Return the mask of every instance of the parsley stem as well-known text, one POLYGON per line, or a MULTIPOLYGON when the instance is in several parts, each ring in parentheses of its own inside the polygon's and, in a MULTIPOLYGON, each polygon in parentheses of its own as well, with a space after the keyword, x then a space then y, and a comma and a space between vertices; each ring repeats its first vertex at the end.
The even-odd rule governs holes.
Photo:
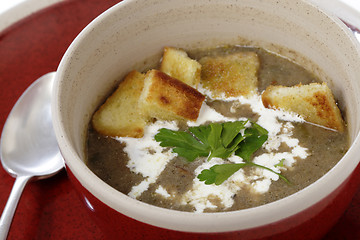
POLYGON ((257 164, 249 161, 250 162, 246 162, 250 165, 264 169, 276 174, 283 180, 287 183, 290 184, 290 181, 285 177, 281 174, 276 172, 273 170, 269 168, 262 165, 257 164))

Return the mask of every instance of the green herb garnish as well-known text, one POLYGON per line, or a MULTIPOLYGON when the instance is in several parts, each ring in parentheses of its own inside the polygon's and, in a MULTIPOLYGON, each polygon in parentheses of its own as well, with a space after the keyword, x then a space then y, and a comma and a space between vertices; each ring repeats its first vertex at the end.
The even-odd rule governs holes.
POLYGON ((238 145, 244 138, 239 134, 240 130, 245 128, 246 121, 235 121, 237 122, 213 123, 205 126, 191 127, 189 128, 189 132, 181 131, 175 131, 163 128, 159 130, 159 134, 155 135, 155 140, 159 142, 161 147, 173 147, 173 152, 177 153, 180 156, 185 158, 192 163, 199 156, 208 157, 208 161, 214 157, 225 158, 229 157, 232 153, 238 149, 238 145))
POLYGON ((198 175, 198 179, 206 184, 214 184, 219 185, 240 169, 246 166, 253 166, 262 168, 270 171, 276 174, 285 181, 289 182, 285 177, 269 168, 253 163, 251 160, 252 155, 265 143, 268 137, 268 131, 257 124, 252 122, 250 127, 244 127, 249 121, 234 121, 236 122, 214 123, 207 125, 195 127, 191 127, 186 131, 175 131, 163 128, 159 130, 159 133, 155 135, 155 140, 160 142, 160 146, 167 147, 173 147, 172 151, 183 157, 190 162, 194 161, 197 157, 208 157, 208 161, 215 157, 225 159, 229 157, 234 153, 243 159, 245 163, 215 165, 209 169, 205 169, 198 175))
MULTIPOLYGON (((207 142, 203 143, 194 138, 189 132, 175 131, 163 128, 161 128, 156 136, 155 134, 155 140, 159 142, 162 147, 173 147, 173 152, 174 152, 190 161, 190 162, 194 161, 197 157, 204 156, 204 157, 208 156, 209 152, 209 146, 207 142)), ((204 135, 208 135, 205 132, 204 135)))
POLYGON ((278 163, 273 166, 278 167, 284 167, 284 163, 285 159, 284 158, 280 160, 279 163, 278 163))
POLYGON ((227 179, 241 168, 245 167, 248 164, 244 163, 241 163, 237 164, 227 164, 215 165, 208 169, 203 170, 198 176, 199 181, 205 181, 205 184, 211 184, 216 183, 214 184, 219 185, 221 184, 227 179))
POLYGON ((239 156, 246 161, 250 161, 252 154, 260 148, 265 143, 268 138, 268 134, 267 130, 263 128, 259 125, 255 123, 252 123, 252 127, 246 129, 245 132, 245 137, 244 141, 239 144, 239 148, 236 152, 236 155, 239 156))

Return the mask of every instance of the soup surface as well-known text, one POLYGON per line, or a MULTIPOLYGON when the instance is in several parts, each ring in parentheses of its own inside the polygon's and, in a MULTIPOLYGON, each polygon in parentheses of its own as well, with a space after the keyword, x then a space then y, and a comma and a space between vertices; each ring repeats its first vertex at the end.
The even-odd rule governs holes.
MULTIPOLYGON (((320 82, 318 78, 300 66, 282 57, 259 48, 239 47, 230 47, 226 46, 213 49, 188 51, 189 57, 198 60, 205 56, 213 56, 226 55, 241 51, 249 51, 256 52, 260 61, 260 67, 258 73, 258 94, 245 98, 233 98, 227 99, 207 96, 202 107, 198 120, 194 123, 186 123, 174 121, 156 121, 148 126, 143 138, 109 137, 98 133, 90 125, 88 133, 87 150, 87 165, 97 176, 114 188, 132 197, 153 205, 182 211, 205 212, 230 211, 253 207, 272 202, 292 194, 304 188, 318 179, 333 167, 342 157, 348 148, 348 140, 347 131, 339 132, 303 121, 299 116, 278 110, 266 109, 261 105, 260 93, 270 85, 294 86, 300 83, 305 84, 320 82), (257 123, 268 131, 269 137, 262 147, 253 154, 252 158, 255 163, 271 169, 280 175, 266 169, 249 166, 242 168, 220 185, 206 184, 198 179, 197 175, 204 169, 209 168, 215 164, 222 164, 229 161, 239 163, 243 160, 238 158, 224 159, 215 158, 208 162, 206 157, 198 157, 196 161, 190 162, 174 153, 169 148, 159 147, 153 138, 160 128, 187 130, 188 126, 207 124, 209 121, 222 122, 248 119, 257 123), (208 113, 213 117, 207 119, 208 113)), ((207 92, 204 88, 199 92, 207 92)))

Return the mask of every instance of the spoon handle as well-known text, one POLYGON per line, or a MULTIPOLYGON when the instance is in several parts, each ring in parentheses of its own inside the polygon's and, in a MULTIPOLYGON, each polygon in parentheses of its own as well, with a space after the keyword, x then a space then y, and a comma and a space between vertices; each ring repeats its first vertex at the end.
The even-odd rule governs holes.
POLYGON ((2 214, 0 221, 0 240, 5 240, 7 237, 12 220, 18 203, 24 188, 26 184, 31 177, 32 176, 20 176, 16 178, 16 179, 7 202, 2 214))

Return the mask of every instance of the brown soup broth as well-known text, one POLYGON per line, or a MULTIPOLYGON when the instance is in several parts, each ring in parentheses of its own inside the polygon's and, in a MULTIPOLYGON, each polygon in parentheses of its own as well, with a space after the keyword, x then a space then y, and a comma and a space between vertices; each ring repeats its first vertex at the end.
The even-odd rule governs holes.
MULTIPOLYGON (((249 189, 244 188, 238 191, 233 197, 234 203, 231 208, 225 208, 214 198, 211 202, 219 207, 215 210, 205 209, 205 212, 218 211, 231 211, 253 207, 272 202, 290 195, 304 188, 317 180, 332 168, 342 157, 348 149, 348 135, 345 129, 344 134, 306 123, 294 123, 293 137, 299 140, 301 146, 307 148, 310 155, 305 159, 300 159, 289 169, 281 172, 291 183, 291 185, 281 180, 271 182, 269 191, 261 194, 255 193, 249 189)), ((127 165, 129 158, 123 149, 125 144, 110 137, 103 136, 95 131, 89 126, 86 154, 88 166, 98 177, 111 186, 124 194, 128 194, 133 186, 138 184, 144 179, 141 175, 131 172, 127 165)), ((192 59, 199 59, 204 56, 212 56, 228 54, 238 51, 255 51, 258 55, 261 63, 258 75, 259 82, 258 89, 260 93, 269 85, 277 85, 292 86, 300 83, 304 84, 319 82, 318 78, 300 66, 282 57, 259 48, 237 47, 223 47, 207 50, 196 50, 187 52, 192 59)), ((195 177, 194 170, 202 163, 203 159, 189 163, 180 157, 176 157, 169 162, 164 170, 157 179, 156 183, 150 185, 147 191, 143 192, 138 199, 147 203, 161 207, 184 211, 194 211, 194 207, 189 204, 180 204, 177 198, 166 198, 154 192, 159 185, 180 195, 191 188, 195 177)), ((211 100, 207 99, 206 103, 211 107, 225 116, 234 117, 245 117, 256 121, 258 117, 247 105, 240 106, 235 112, 230 112, 231 103, 218 100, 211 100)), ((287 146, 282 146, 276 151, 280 152, 286 151, 287 146)), ((251 168, 244 168, 244 172, 252 172, 251 168)), ((262 154, 260 149, 255 155, 262 154)))

